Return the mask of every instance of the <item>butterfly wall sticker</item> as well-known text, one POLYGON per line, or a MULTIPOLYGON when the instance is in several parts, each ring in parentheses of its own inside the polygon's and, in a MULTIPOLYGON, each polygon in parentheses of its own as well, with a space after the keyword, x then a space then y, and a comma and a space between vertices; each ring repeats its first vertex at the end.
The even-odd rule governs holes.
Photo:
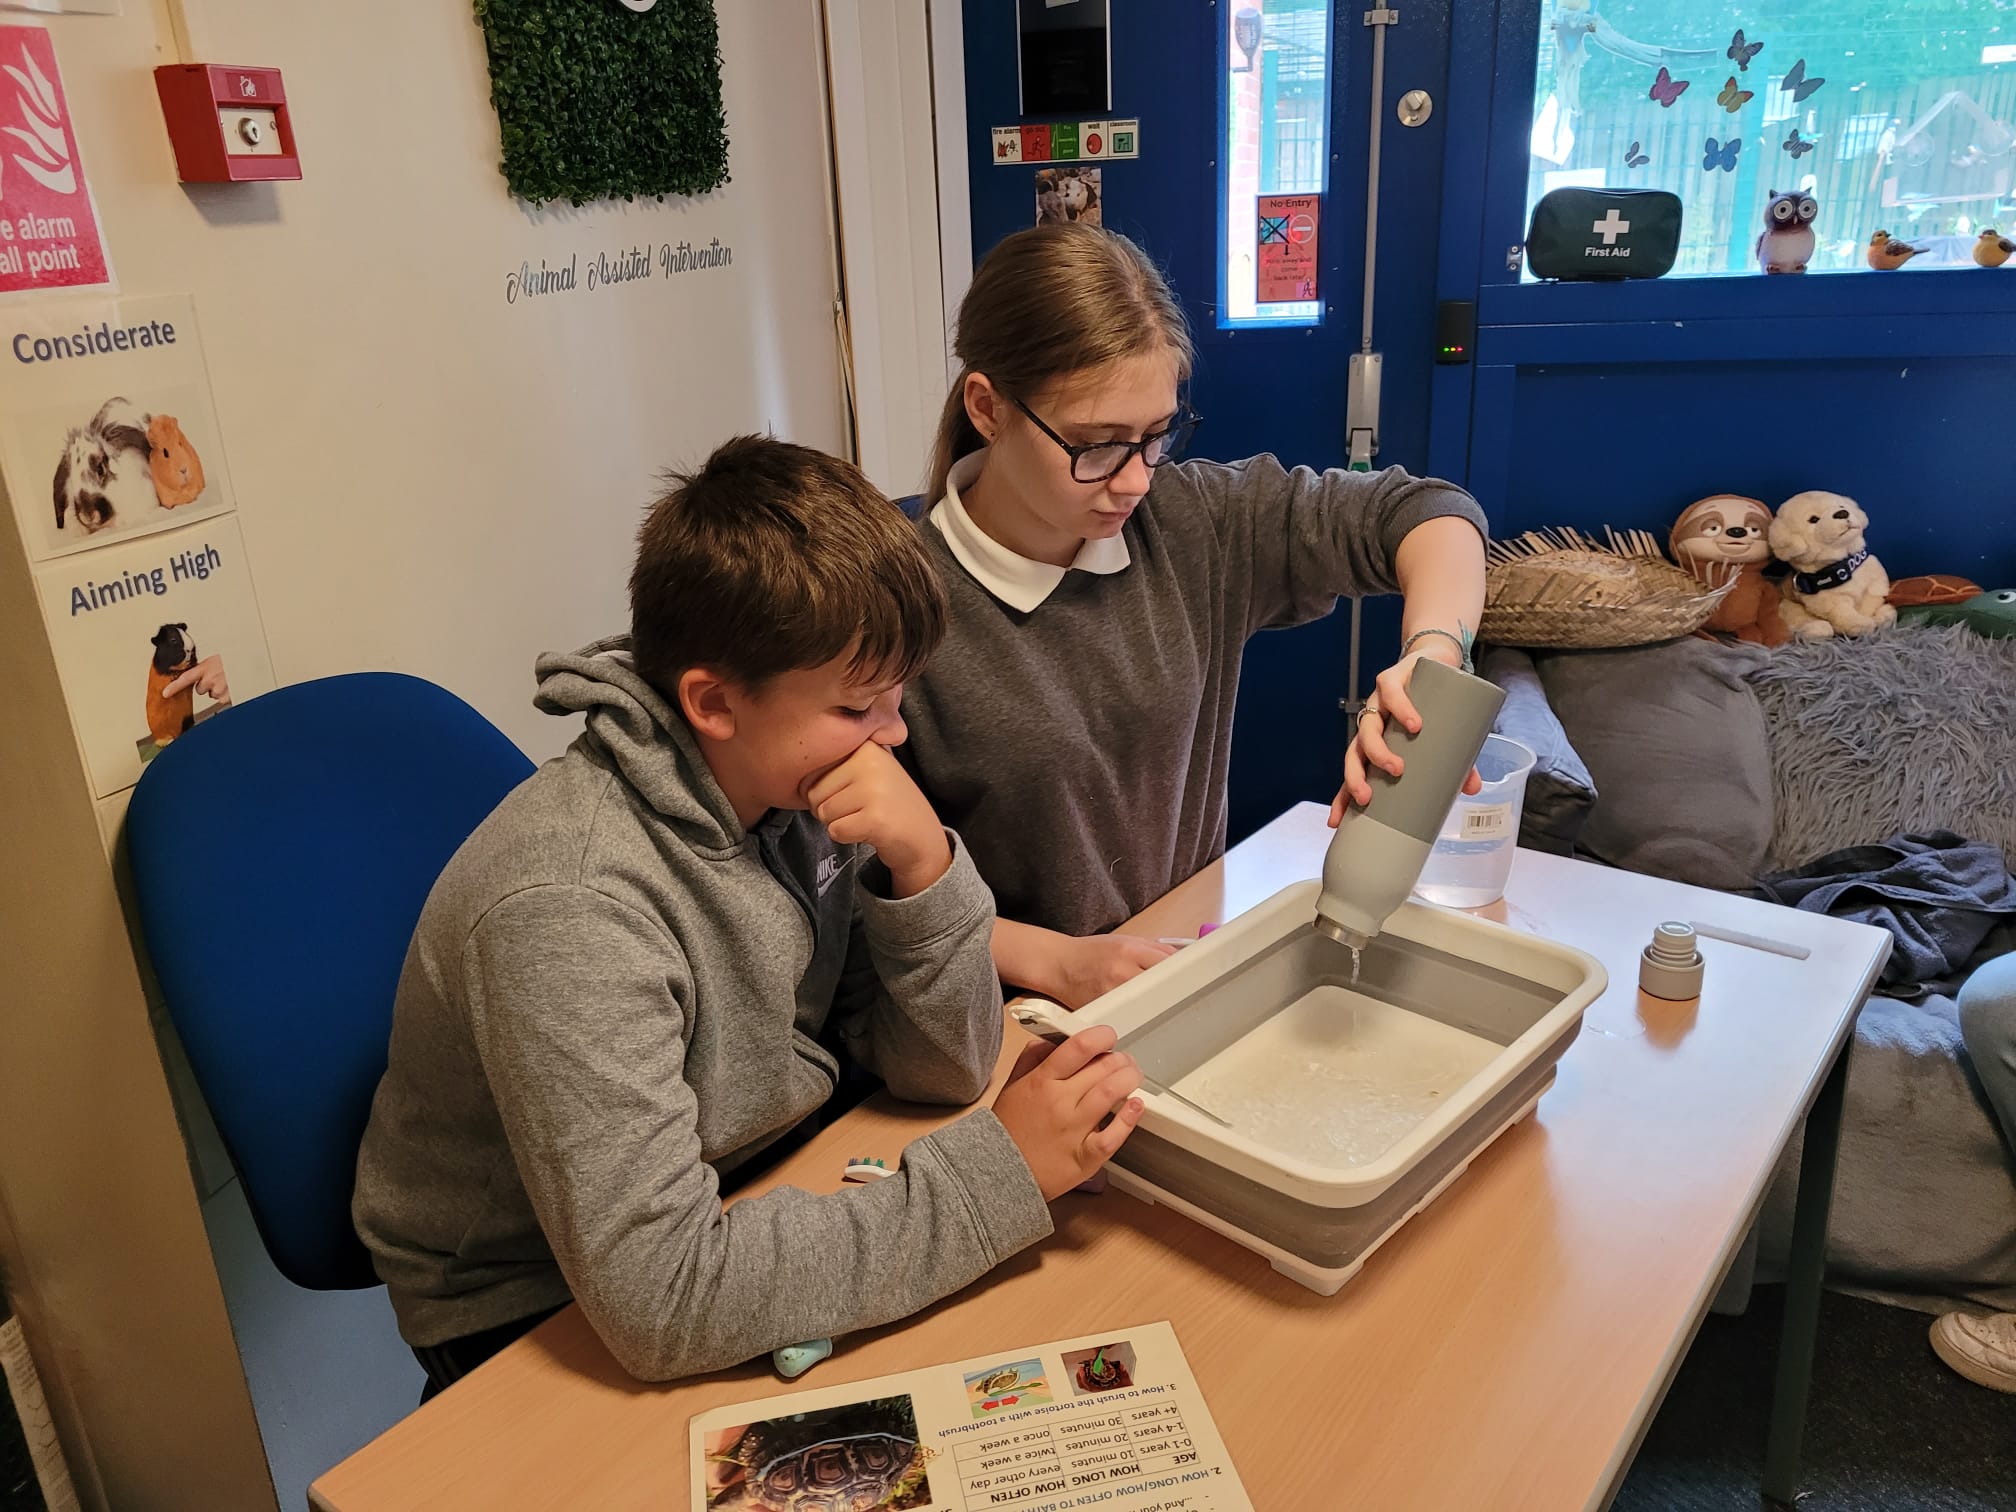
POLYGON ((1754 96, 1754 92, 1739 89, 1736 78, 1731 76, 1718 96, 1718 103, 1727 111, 1732 114, 1738 113, 1754 96))
POLYGON ((1644 166, 1650 162, 1649 155, 1643 152, 1641 141, 1633 140, 1626 152, 1626 163, 1628 168, 1636 168, 1644 166))
POLYGON ((1780 85, 1781 92, 1791 93, 1796 103, 1803 103, 1828 81, 1823 77, 1808 79, 1806 72, 1806 60, 1802 57, 1795 62, 1791 71, 1785 76, 1780 85))
POLYGON ((1815 142, 1803 138, 1797 126, 1794 126, 1785 141, 1781 144, 1784 151, 1791 155, 1795 162, 1805 155, 1814 151, 1816 146, 1815 142))
POLYGON ((1736 169, 1743 142, 1742 138, 1734 138, 1723 144, 1710 135, 1705 142, 1703 169, 1709 172, 1719 169, 1724 172, 1732 172, 1736 169))
POLYGON ((1691 81, 1674 79, 1667 67, 1661 66, 1650 90, 1650 97, 1666 108, 1671 108, 1691 85, 1691 81))
MULTIPOLYGON (((1600 50, 1640 68, 1705 65, 1720 54, 1715 47, 1681 47, 1643 42, 1618 30, 1601 11, 1608 0, 1553 0, 1545 30, 1552 34, 1554 45, 1554 89, 1563 122, 1572 124, 1581 111, 1580 80, 1591 50, 1600 50)), ((1669 79, 1664 88, 1673 88, 1669 79)))
POLYGON ((1740 70, 1747 72, 1751 62, 1763 48, 1763 43, 1747 43, 1743 28, 1737 28, 1725 56, 1736 62, 1740 70))

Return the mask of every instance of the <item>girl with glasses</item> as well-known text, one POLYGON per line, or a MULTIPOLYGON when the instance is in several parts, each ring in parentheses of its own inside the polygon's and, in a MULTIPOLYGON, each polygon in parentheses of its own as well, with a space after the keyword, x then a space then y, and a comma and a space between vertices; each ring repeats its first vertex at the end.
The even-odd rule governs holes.
POLYGON ((1413 661, 1424 655, 1462 666, 1484 597, 1484 516, 1465 492, 1401 473, 1289 470, 1269 454, 1230 464, 1178 460, 1198 423, 1180 397, 1194 354, 1183 312, 1155 265, 1127 238, 1086 226, 1039 227, 1009 236, 984 259, 962 304, 954 346, 963 369, 947 400, 933 457, 924 538, 949 591, 950 633, 903 701, 910 737, 901 753, 946 824, 957 830, 998 899, 993 954, 1003 982, 1078 1007, 1154 963, 1171 947, 1109 931, 1224 851, 1232 720, 1243 649, 1254 633, 1318 620, 1344 595, 1402 592, 1405 655, 1384 674, 1348 748, 1331 824, 1347 802, 1369 803, 1368 764, 1397 773, 1400 764, 1381 736, 1387 717, 1420 727, 1405 691, 1413 661))

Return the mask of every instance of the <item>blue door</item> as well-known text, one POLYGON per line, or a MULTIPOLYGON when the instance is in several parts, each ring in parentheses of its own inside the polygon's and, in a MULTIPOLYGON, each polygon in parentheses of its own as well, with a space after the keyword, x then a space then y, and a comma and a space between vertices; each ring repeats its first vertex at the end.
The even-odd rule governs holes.
MULTIPOLYGON (((1140 121, 1139 158, 1099 163, 1102 224, 1135 238, 1165 267, 1188 312, 1200 349, 1190 402, 1205 419, 1192 453, 1229 460, 1271 450, 1290 465, 1341 466, 1347 461, 1346 389, 1350 357, 1361 348, 1372 42, 1363 4, 1310 0, 1111 0, 1112 117, 1140 121), (1316 302, 1256 304, 1257 191, 1319 193, 1316 302)), ((1376 464, 1427 468, 1440 182, 1448 113, 1441 108, 1450 46, 1447 8, 1409 5, 1386 34, 1384 140, 1375 342, 1384 357, 1384 404, 1376 464), (1423 125, 1400 125, 1396 102, 1416 90, 1433 102, 1423 125)), ((1350 636, 1348 612, 1312 626, 1258 637, 1245 658, 1232 765, 1231 826, 1235 840, 1302 798, 1329 800, 1339 782, 1350 636)), ((975 255, 1035 220, 1035 168, 994 161, 990 127, 1019 124, 1014 5, 964 6, 975 255)), ((1366 605, 1364 665, 1368 680, 1397 650, 1398 602, 1366 605)))

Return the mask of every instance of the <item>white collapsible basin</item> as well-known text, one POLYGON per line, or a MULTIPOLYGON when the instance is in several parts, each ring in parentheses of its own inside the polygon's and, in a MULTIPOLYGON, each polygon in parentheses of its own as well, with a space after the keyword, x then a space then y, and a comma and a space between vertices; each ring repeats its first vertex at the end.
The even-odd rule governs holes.
POLYGON ((1111 1023, 1145 1075, 1230 1121, 1229 1130, 1170 1097, 1144 1089, 1145 1116, 1108 1169, 1120 1190, 1169 1206, 1267 1256, 1279 1271, 1326 1295, 1336 1292, 1382 1241, 1456 1179, 1480 1150, 1533 1109, 1608 978, 1600 962, 1582 952, 1455 911, 1406 902, 1365 951, 1355 987, 1350 950, 1312 929, 1319 884, 1312 880, 1289 888, 1075 1014, 1032 1004, 1047 1022, 1069 1031, 1111 1023))

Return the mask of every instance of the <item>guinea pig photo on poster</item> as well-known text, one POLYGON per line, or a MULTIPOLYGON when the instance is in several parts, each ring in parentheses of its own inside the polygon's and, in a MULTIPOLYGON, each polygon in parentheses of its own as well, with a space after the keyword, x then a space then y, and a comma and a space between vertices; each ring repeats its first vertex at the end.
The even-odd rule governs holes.
POLYGON ((87 537, 103 532, 144 530, 170 523, 166 512, 201 502, 209 486, 201 455, 178 416, 164 409, 152 410, 120 394, 104 401, 88 419, 68 427, 63 436, 52 483, 53 520, 59 540, 87 537))
POLYGON ((148 429, 153 418, 122 396, 107 399, 89 419, 67 431, 56 465, 53 483, 54 514, 57 531, 75 530, 84 536, 122 527, 160 509, 153 477, 148 429))

